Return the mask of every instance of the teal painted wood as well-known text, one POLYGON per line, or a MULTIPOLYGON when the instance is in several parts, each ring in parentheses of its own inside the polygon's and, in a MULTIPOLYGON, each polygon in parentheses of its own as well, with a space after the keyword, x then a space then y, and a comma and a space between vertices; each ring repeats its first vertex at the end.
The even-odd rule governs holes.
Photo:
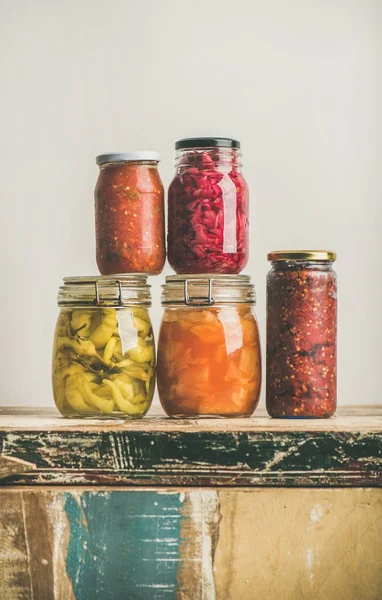
POLYGON ((258 598, 269 600, 299 599, 378 600, 382 584, 380 558, 382 554, 382 489, 241 489, 223 488, 143 489, 133 488, 103 489, 44 487, 0 489, 0 600, 254 600, 258 598))
POLYGON ((181 504, 179 494, 160 494, 153 492, 120 493, 100 492, 83 492, 77 499, 70 493, 66 493, 65 510, 69 524, 70 536, 67 548, 66 569, 72 584, 76 600, 86 600, 98 598, 105 600, 121 600, 125 598, 136 600, 154 600, 174 598, 177 585, 177 574, 179 559, 181 504))
POLYGON ((213 560, 219 533, 220 501, 217 490, 131 489, 71 489, 35 487, 36 488, 0 489, 0 600, 187 600, 191 599, 212 600, 214 589, 213 560))

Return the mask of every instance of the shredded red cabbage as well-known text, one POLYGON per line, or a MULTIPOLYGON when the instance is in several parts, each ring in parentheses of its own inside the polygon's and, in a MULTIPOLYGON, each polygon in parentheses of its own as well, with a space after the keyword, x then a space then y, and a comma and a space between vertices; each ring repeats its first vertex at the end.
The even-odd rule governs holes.
POLYGON ((246 265, 248 258, 248 190, 245 180, 235 167, 217 169, 213 159, 207 152, 199 153, 197 164, 191 166, 188 164, 177 173, 169 188, 168 199, 168 260, 173 269, 179 274, 212 273, 238 274, 246 265))

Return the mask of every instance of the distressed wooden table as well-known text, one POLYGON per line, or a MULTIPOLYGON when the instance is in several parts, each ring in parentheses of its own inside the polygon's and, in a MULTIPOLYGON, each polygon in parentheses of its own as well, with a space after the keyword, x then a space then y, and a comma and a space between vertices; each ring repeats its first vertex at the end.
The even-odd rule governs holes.
POLYGON ((382 406, 339 410, 338 416, 330 420, 270 420, 260 410, 253 419, 173 421, 156 415, 134 422, 64 420, 52 409, 0 409, 0 600, 169 600, 382 600, 382 406))

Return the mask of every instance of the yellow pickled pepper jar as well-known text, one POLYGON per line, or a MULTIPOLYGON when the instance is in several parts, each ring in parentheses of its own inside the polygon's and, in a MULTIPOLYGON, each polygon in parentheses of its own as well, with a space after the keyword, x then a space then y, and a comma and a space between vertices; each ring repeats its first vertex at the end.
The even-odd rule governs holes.
POLYGON ((144 274, 65 278, 58 294, 58 305, 60 309, 54 340, 52 377, 55 403, 61 414, 66 417, 130 419, 143 417, 151 405, 155 383, 155 349, 153 332, 148 310, 151 305, 150 287, 144 274))

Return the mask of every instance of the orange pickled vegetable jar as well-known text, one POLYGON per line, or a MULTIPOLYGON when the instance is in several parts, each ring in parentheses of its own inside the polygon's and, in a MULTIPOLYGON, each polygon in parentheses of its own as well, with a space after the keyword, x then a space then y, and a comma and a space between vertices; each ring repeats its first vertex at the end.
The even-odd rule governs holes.
POLYGON ((166 413, 172 417, 249 417, 258 404, 261 384, 261 358, 258 328, 253 309, 255 302, 255 293, 249 277, 245 275, 179 275, 166 277, 162 295, 162 304, 165 308, 159 336, 157 370, 158 391, 161 403, 166 413))

